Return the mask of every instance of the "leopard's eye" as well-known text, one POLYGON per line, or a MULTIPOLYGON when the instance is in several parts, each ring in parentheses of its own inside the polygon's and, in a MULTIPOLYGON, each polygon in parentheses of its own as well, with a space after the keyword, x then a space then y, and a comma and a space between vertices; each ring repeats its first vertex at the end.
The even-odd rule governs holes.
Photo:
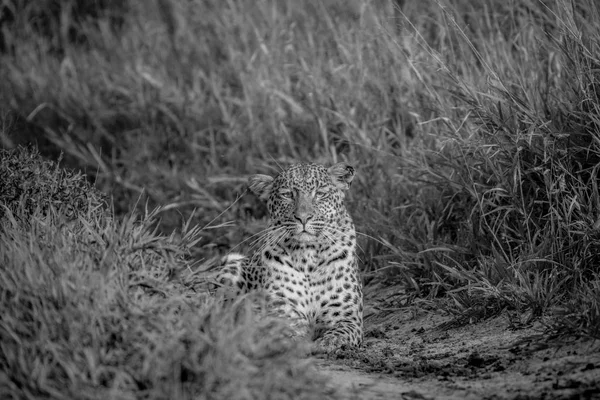
POLYGON ((286 199, 290 199, 294 196, 293 195, 292 191, 288 190, 283 190, 279 192, 280 196, 286 199))
POLYGON ((327 196, 329 192, 327 190, 323 189, 319 189, 318 191, 317 189, 315 196, 320 199, 321 199, 327 196))

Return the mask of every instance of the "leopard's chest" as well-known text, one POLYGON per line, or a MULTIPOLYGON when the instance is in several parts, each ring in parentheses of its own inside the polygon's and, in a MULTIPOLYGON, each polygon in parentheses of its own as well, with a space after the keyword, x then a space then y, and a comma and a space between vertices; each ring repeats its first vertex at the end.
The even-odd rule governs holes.
POLYGON ((356 260, 353 248, 347 248, 325 249, 325 251, 318 251, 314 249, 305 249, 301 252, 293 252, 281 254, 268 254, 263 258, 262 262, 265 273, 264 287, 278 296, 290 299, 297 303, 299 309, 309 317, 322 309, 324 305, 334 301, 339 297, 339 302, 343 301, 342 293, 347 292, 349 288, 358 287, 358 274, 356 260))

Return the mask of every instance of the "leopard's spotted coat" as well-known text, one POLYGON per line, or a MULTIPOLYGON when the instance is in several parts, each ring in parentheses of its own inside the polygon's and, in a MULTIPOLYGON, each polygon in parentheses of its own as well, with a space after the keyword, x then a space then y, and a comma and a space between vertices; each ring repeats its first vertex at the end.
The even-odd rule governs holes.
POLYGON ((354 168, 345 163, 338 163, 328 168, 320 164, 301 163, 290 166, 275 177, 264 175, 254 175, 249 180, 249 189, 266 202, 270 217, 269 227, 263 237, 261 247, 248 259, 235 254, 224 258, 224 266, 216 280, 221 284, 237 288, 241 292, 262 289, 266 291, 271 309, 290 319, 297 335, 313 338, 321 351, 331 351, 343 345, 357 346, 361 344, 363 333, 362 319, 363 301, 356 254, 356 235, 353 222, 344 205, 345 192, 349 187, 355 173, 354 168))

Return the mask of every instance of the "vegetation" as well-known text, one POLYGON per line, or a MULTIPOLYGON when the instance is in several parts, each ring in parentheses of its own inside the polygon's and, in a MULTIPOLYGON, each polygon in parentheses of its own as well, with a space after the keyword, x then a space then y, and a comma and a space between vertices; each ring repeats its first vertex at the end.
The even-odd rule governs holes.
POLYGON ((246 302, 228 308, 200 293, 198 275, 217 255, 228 251, 263 225, 264 208, 245 192, 245 177, 254 172, 268 173, 299 159, 321 162, 350 161, 360 170, 348 200, 359 229, 366 282, 376 279, 407 287, 409 296, 402 300, 427 299, 457 314, 482 317, 506 308, 544 319, 555 330, 600 338, 600 303, 598 166, 600 159, 600 13, 594 0, 444 1, 209 1, 95 2, 91 9, 78 0, 33 2, 10 0, 1 3, 0 143, 7 148, 36 139, 43 156, 63 155, 62 166, 84 170, 96 191, 79 175, 66 173, 22 151, 1 153, 2 183, 2 208, 0 301, 6 310, 0 320, 2 390, 9 396, 178 398, 201 393, 208 398, 229 397, 233 382, 244 382, 238 398, 267 393, 304 393, 307 398, 323 388, 306 363, 272 348, 265 363, 267 341, 252 334, 266 330, 252 318, 236 319, 246 302), (110 195, 110 209, 99 192, 110 195))

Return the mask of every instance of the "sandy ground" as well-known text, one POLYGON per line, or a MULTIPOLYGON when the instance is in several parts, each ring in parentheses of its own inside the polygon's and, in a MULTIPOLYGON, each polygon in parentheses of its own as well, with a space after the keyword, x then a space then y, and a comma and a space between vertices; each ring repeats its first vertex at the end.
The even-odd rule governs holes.
POLYGON ((497 312, 494 317, 477 321, 471 320, 456 321, 450 316, 416 307, 390 307, 391 303, 385 299, 393 298, 393 288, 371 288, 366 291, 365 342, 360 350, 343 350, 333 355, 317 358, 316 362, 321 372, 329 376, 332 387, 340 390, 351 399, 600 399, 600 341, 549 335, 545 326, 539 321, 528 323, 506 311, 497 312))

